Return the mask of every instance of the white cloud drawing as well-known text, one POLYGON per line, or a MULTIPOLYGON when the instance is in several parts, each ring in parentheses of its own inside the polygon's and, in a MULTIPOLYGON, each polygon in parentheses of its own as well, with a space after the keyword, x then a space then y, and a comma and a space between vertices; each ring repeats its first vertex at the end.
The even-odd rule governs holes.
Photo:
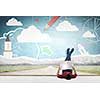
POLYGON ((92 33, 90 31, 86 31, 83 35, 84 38, 95 38, 96 36, 92 33))
POLYGON ((75 31, 79 31, 79 28, 78 30, 77 26, 71 24, 69 21, 66 20, 60 23, 59 24, 56 28, 57 31, 71 31, 71 32, 75 31))
POLYGON ((23 30, 19 36, 17 38, 18 42, 40 42, 38 43, 43 42, 50 42, 51 40, 51 39, 48 34, 45 34, 41 33, 41 32, 38 28, 33 25, 31 26, 27 27, 29 28, 23 29, 23 30))
POLYGON ((0 37, 0 41, 2 39, 6 39, 6 35, 9 35, 10 37, 14 35, 18 30, 23 30, 25 28, 19 27, 14 30, 12 30, 6 33, 5 34, 4 32, 2 37, 0 37))
POLYGON ((15 18, 12 18, 7 21, 9 22, 6 22, 6 25, 9 26, 23 26, 23 24, 15 18))

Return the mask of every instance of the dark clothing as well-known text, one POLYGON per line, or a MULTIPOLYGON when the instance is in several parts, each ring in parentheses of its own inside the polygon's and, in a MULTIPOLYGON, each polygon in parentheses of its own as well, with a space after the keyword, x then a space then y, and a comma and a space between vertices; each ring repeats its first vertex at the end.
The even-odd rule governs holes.
POLYGON ((57 75, 58 78, 66 78, 66 76, 70 74, 71 76, 71 78, 76 78, 77 76, 77 74, 72 74, 72 70, 70 69, 66 69, 68 70, 63 70, 62 73, 62 75, 58 74, 57 75))
POLYGON ((65 61, 71 61, 71 54, 67 54, 67 58, 66 56, 65 61))
POLYGON ((74 48, 71 49, 71 51, 69 47, 66 52, 67 55, 66 56, 65 61, 71 61, 71 55, 74 50, 74 48))

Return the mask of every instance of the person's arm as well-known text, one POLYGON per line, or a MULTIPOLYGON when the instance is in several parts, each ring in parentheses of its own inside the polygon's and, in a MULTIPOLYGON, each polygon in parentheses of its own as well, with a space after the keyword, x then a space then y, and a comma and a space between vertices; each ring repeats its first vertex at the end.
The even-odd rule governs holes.
POLYGON ((60 69, 60 68, 59 66, 57 73, 58 76, 60 69))
POLYGON ((74 67, 72 67, 73 69, 74 74, 76 74, 76 71, 74 67))
POLYGON ((72 67, 73 69, 74 74, 72 74, 72 78, 76 78, 77 76, 77 75, 76 71, 74 67, 72 67))
POLYGON ((59 74, 60 70, 61 70, 59 66, 57 73, 57 77, 59 78, 63 78, 63 76, 59 74))

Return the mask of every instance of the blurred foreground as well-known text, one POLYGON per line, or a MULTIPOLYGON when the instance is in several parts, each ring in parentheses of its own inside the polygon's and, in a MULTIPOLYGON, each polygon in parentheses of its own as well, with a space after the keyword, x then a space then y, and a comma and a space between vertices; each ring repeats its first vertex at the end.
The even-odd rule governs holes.
POLYGON ((54 76, 0 76, 0 83, 100 83, 100 76, 79 76, 75 79, 70 80, 60 79, 54 76))

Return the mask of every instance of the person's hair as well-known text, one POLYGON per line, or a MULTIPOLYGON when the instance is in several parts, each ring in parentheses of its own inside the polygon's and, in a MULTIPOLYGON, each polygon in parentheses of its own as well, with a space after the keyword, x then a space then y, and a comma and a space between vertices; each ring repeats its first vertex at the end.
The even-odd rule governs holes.
POLYGON ((67 80, 71 80, 71 75, 69 73, 66 77, 67 80))

